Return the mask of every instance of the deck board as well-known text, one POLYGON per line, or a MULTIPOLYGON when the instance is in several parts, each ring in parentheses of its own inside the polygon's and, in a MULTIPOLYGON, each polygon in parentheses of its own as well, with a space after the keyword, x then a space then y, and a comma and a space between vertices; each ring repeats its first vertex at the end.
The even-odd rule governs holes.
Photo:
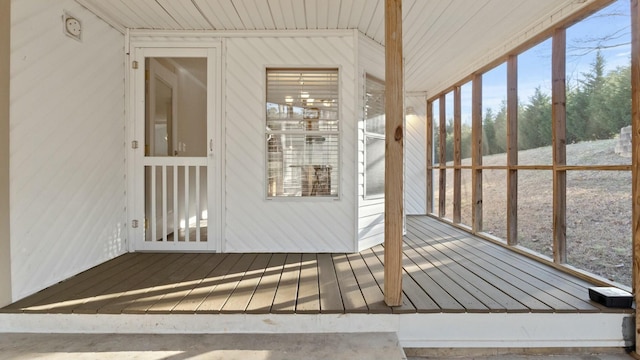
POLYGON ((207 297, 223 279, 223 278, 238 261, 241 257, 241 254, 228 254, 221 262, 221 263, 212 270, 203 281, 198 284, 174 306, 171 313, 195 313, 198 308, 207 297))
POLYGON ((368 308, 368 313, 391 313, 391 309, 384 303, 384 295, 381 288, 376 283, 375 278, 365 262, 361 254, 348 254, 347 258, 353 270, 356 280, 359 285, 368 308))
POLYGON ((317 255, 309 253, 302 254, 300 269, 300 276, 298 296, 296 304, 296 313, 319 313, 320 309, 318 276, 317 261, 317 255))
POLYGON ((407 230, 403 246, 403 297, 401 306, 389 307, 384 302, 384 247, 380 245, 357 253, 315 254, 186 254, 148 253, 126 254, 68 279, 0 310, 6 312, 117 314, 124 313, 145 314, 226 313, 278 314, 395 313, 522 313, 526 312, 569 313, 632 312, 630 309, 608 309, 589 300, 587 288, 593 284, 474 236, 460 229, 426 216, 409 216, 407 220, 407 230))
POLYGON ((152 306, 162 299, 168 294, 172 294, 176 292, 176 288, 182 284, 189 275, 196 269, 202 266, 207 257, 202 254, 189 254, 189 256, 183 257, 183 263, 178 264, 179 268, 167 277, 165 279, 161 278, 164 283, 159 282, 151 287, 145 294, 132 301, 122 309, 122 313, 142 314, 147 312, 152 306))
POLYGON ((489 312, 489 308, 486 306, 478 299, 468 292, 461 286, 450 278, 440 269, 405 243, 404 248, 404 255, 410 260, 424 273, 428 275, 433 281, 436 284, 444 290, 459 304, 468 312, 489 312))
POLYGON ((343 313, 345 309, 343 303, 341 292, 341 289, 338 284, 337 268, 334 264, 333 257, 329 254, 318 254, 318 270, 320 298, 320 308, 322 313, 343 313))
POLYGON ((147 309, 147 313, 169 314, 173 311, 179 312, 181 308, 177 308, 180 303, 195 289, 199 287, 207 277, 227 256, 212 257, 207 254, 201 254, 204 261, 186 277, 180 285, 174 288, 172 292, 166 292, 163 297, 159 299, 151 306, 147 309))
POLYGON ((345 311, 352 313, 367 313, 368 309, 367 305, 359 285, 353 272, 347 257, 345 254, 334 255, 334 262, 340 285, 339 290, 342 296, 345 311))
POLYGON ((98 313, 107 314, 120 314, 128 306, 146 295, 148 291, 159 284, 182 266, 188 262, 190 254, 182 254, 178 257, 168 256, 166 261, 154 263, 153 267, 135 274, 126 281, 122 282, 121 285, 117 286, 114 292, 115 297, 108 299, 98 308, 98 313))
POLYGON ((239 260, 234 265, 226 274, 222 276, 221 280, 198 307, 196 311, 199 313, 219 313, 224 305, 228 300, 231 295, 240 283, 247 272, 250 271, 252 265, 258 254, 243 254, 239 260))
MULTIPOLYGON (((456 247, 455 251, 467 256, 468 258, 475 257, 475 262, 486 270, 496 274, 504 272, 501 277, 508 280, 513 284, 532 295, 538 296, 539 300, 550 306, 557 312, 572 312, 576 310, 583 312, 597 312, 598 308, 583 300, 579 299, 555 286, 556 282, 548 276, 546 272, 526 272, 522 270, 521 266, 504 261, 501 257, 495 257, 491 260, 479 256, 476 249, 486 247, 482 244, 476 244, 473 254, 465 247, 461 247, 458 242, 452 242, 452 246, 456 247)), ((460 237, 451 237, 458 240, 460 237)))
POLYGON ((255 292, 248 305, 246 311, 248 313, 256 313, 265 314, 270 312, 274 299, 282 274, 287 254, 278 253, 272 256, 266 270, 257 287, 255 292))
POLYGON ((221 313, 233 313, 244 312, 254 294, 257 287, 267 268, 272 256, 271 254, 260 254, 255 257, 253 262, 245 273, 242 279, 238 283, 235 289, 229 296, 228 301, 224 304, 220 310, 221 313))
MULTIPOLYGON (((370 270, 375 280, 378 285, 378 289, 382 292, 384 280, 384 269, 383 264, 372 249, 368 249, 361 252, 360 253, 367 266, 370 270)), ((403 283, 403 292, 402 305, 395 307, 389 309, 394 313, 416 313, 416 308, 411 301, 409 301, 404 289, 405 287, 403 283)), ((430 299, 427 295, 425 298, 430 299)), ((384 300, 384 294, 383 296, 383 302, 384 300)))
POLYGON ((136 258, 133 266, 130 266, 125 272, 115 268, 109 270, 114 274, 103 281, 94 283, 93 286, 83 287, 83 290, 72 295, 66 294, 61 294, 60 302, 66 299, 76 299, 67 305, 62 307, 58 307, 57 312, 90 313, 97 313, 100 308, 118 296, 118 293, 128 290, 135 281, 139 281, 144 277, 148 276, 147 271, 151 271, 156 267, 162 267, 169 254, 161 254, 158 256, 152 256, 156 254, 143 254, 143 256, 136 258))
MULTIPOLYGON (((461 230, 455 229, 454 234, 457 239, 464 239, 477 251, 491 257, 493 262, 497 264, 504 263, 513 266, 518 274, 526 273, 533 276, 547 284, 542 286, 551 286, 556 288, 548 291, 565 299, 572 305, 581 311, 590 312, 607 311, 607 308, 597 303, 586 301, 584 298, 584 289, 594 285, 583 280, 565 273, 557 271, 550 267, 528 258, 520 256, 505 248, 493 246, 479 239, 465 237, 465 233, 461 230), (556 284, 561 284, 561 287, 556 287, 556 284)), ((446 224, 444 227, 439 224, 429 223, 423 223, 420 225, 428 229, 429 233, 437 232, 441 233, 447 230, 446 224)))
POLYGON ((412 233, 408 233, 405 237, 405 242, 425 258, 430 260, 434 266, 441 268, 452 280, 464 288, 489 308, 491 312, 506 312, 508 308, 513 312, 527 312, 528 308, 501 291, 492 288, 491 284, 478 276, 459 264, 451 261, 445 255, 434 249, 428 249, 424 243, 414 242, 412 233))
POLYGON ((272 309, 272 313, 295 313, 295 309, 298 290, 298 286, 300 275, 300 262, 302 257, 301 254, 288 254, 280 281, 277 287, 272 309))

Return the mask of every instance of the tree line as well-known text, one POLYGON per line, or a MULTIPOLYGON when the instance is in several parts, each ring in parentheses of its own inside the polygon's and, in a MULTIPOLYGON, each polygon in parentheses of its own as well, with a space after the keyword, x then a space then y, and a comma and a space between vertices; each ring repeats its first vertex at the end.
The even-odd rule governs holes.
MULTIPOLYGON (((567 143, 572 143, 613 138, 622 128, 631 124, 631 66, 622 66, 605 73, 605 59, 598 51, 589 71, 583 74, 573 86, 567 86, 566 111, 567 115, 566 124, 567 143)), ((518 150, 524 150, 552 145, 552 116, 551 95, 537 87, 526 103, 518 103, 518 150)), ((483 155, 505 153, 507 149, 506 139, 507 129, 506 122, 507 114, 506 103, 504 100, 498 110, 487 108, 483 118, 483 155)), ((461 124, 461 158, 471 157, 471 125, 461 124)), ((446 126, 446 161, 453 161, 454 141, 453 119, 448 119, 446 126)), ((434 122, 434 159, 437 164, 439 157, 439 126, 434 122)))

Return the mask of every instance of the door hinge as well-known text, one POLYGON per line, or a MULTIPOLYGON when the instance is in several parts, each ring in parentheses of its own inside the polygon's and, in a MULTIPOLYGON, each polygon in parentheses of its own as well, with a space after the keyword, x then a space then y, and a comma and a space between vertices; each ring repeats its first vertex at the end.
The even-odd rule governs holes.
POLYGON ((145 218, 144 221, 144 229, 148 229, 149 227, 149 223, 147 218, 145 218))
POLYGON ((132 228, 138 228, 139 226, 139 221, 137 220, 132 220, 131 225, 132 223, 132 228))
POLYGON ((132 149, 138 149, 139 145, 137 140, 133 140, 135 141, 132 141, 132 149))
POLYGON ((134 69, 138 69, 138 61, 133 61, 132 64, 132 68, 134 69))

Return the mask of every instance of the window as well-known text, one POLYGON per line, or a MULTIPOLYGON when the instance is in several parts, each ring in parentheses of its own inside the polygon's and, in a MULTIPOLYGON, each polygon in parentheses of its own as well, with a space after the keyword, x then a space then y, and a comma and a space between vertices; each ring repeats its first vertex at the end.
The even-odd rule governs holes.
POLYGON ((337 198, 339 193, 339 149, 340 145, 339 122, 338 69, 266 69, 266 136, 267 158, 267 197, 324 197, 337 198))
POLYGON ((384 196, 385 156, 385 110, 384 103, 385 93, 384 82, 371 76, 367 75, 365 85, 366 89, 365 108, 365 157, 364 194, 365 198, 372 198, 384 196))

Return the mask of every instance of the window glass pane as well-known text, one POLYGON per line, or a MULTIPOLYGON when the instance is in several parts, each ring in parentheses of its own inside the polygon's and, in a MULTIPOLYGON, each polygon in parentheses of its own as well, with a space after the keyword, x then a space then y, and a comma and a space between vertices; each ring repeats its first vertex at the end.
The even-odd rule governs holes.
POLYGON ((267 153, 267 193, 268 197, 285 196, 323 196, 338 197, 339 163, 338 70, 334 69, 267 69, 266 135, 267 153))
POLYGON ((366 116, 365 131, 368 133, 373 133, 381 135, 385 135, 385 109, 384 104, 385 94, 384 90, 385 90, 384 82, 371 76, 367 76, 366 81, 366 101, 365 110, 366 116))
MULTIPOLYGON (((566 68, 567 90, 567 144, 582 143, 588 144, 583 149, 597 158, 588 162, 603 161, 599 164, 631 164, 631 140, 630 133, 631 115, 630 46, 631 36, 630 29, 629 0, 619 0, 567 29, 567 64, 566 68)), ((568 151, 567 163, 571 165, 586 165, 585 160, 568 151)))
POLYGON ((384 196, 385 161, 385 138, 366 136, 365 139, 365 197, 384 196))
POLYGON ((385 119, 384 96, 384 82, 371 76, 367 76, 365 85, 366 87, 365 112, 365 155, 364 196, 367 198, 384 196, 385 158, 385 119))
POLYGON ((483 121, 483 139, 482 137, 484 161, 483 159, 483 165, 506 165, 506 156, 504 155, 506 151, 506 97, 507 93, 506 78, 506 64, 504 63, 497 67, 483 74, 482 87, 483 121), (492 157, 489 155, 497 155, 492 157))
POLYGON ((518 211, 517 215, 518 237, 518 244, 525 247, 552 258, 553 256, 553 175, 552 171, 537 170, 520 170, 518 173, 518 211))
POLYGON ((552 141, 551 92, 551 51, 552 41, 549 39, 518 55, 518 97, 520 101, 519 105, 518 128, 518 164, 525 165, 548 165, 552 163, 551 145, 552 141))
POLYGON ((312 135, 288 134, 271 134, 267 136, 269 163, 268 173, 269 187, 269 196, 316 196, 337 195, 338 185, 337 171, 339 159, 338 146, 338 135, 323 135, 321 139, 312 135))
POLYGON ((584 269, 606 278, 631 287, 632 257, 632 220, 631 171, 568 171, 567 176, 567 262, 577 268, 584 269))
POLYGON ((506 239, 506 207, 507 203, 506 194, 506 170, 485 170, 482 171, 483 177, 483 221, 482 228, 484 232, 502 239, 506 239))

